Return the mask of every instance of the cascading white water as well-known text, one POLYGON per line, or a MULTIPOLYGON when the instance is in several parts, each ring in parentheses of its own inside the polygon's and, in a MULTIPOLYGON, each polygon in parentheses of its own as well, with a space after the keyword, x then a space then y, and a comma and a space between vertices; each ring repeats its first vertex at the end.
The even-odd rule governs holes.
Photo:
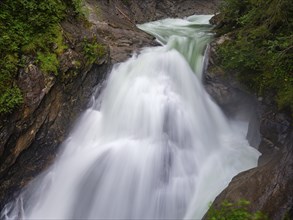
POLYGON ((217 105, 213 102, 205 91, 201 83, 204 55, 204 49, 210 37, 208 21, 211 16, 195 16, 185 19, 168 19, 139 26, 143 30, 153 34, 164 46, 145 49, 138 55, 114 67, 103 92, 93 104, 82 116, 71 135, 63 145, 62 150, 53 166, 33 181, 15 201, 7 205, 1 214, 3 218, 48 219, 175 219, 191 218, 198 219, 203 216, 209 204, 221 190, 225 188, 233 176, 242 171, 256 166, 259 153, 249 145, 246 139, 247 124, 227 120, 217 105))

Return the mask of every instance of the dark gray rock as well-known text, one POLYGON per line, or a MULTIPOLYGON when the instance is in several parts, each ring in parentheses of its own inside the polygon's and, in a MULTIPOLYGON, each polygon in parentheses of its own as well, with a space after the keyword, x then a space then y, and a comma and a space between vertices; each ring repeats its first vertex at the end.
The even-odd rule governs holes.
MULTIPOLYGON (((228 117, 242 117, 249 121, 249 128, 247 138, 253 146, 258 146, 258 150, 262 153, 258 162, 258 167, 252 169, 241 173, 234 177, 228 186, 213 202, 212 207, 218 208, 224 200, 236 202, 241 199, 245 199, 251 202, 250 206, 248 207, 250 212, 261 211, 268 215, 269 219, 280 220, 285 218, 289 219, 293 219, 293 189, 292 185, 293 181, 293 141, 292 118, 285 113, 279 112, 269 97, 259 98, 252 94, 249 94, 248 90, 240 84, 233 73, 223 73, 223 71, 217 64, 217 56, 215 48, 226 40, 230 40, 223 36, 214 41, 211 45, 211 61, 205 79, 206 86, 207 90, 214 99, 222 108, 228 117)), ((205 215, 204 219, 208 218, 205 215)))
POLYGON ((16 195, 21 188, 37 174, 50 165, 56 154, 59 145, 66 137, 78 115, 86 108, 89 99, 96 85, 103 80, 108 69, 109 65, 105 64, 101 66, 94 66, 91 71, 84 73, 84 80, 75 80, 71 83, 65 86, 57 81, 43 99, 36 110, 25 119, 19 118, 16 115, 14 119, 21 121, 10 121, 6 134, 10 134, 1 158, 0 177, 1 181, 0 186, 0 207, 3 207, 5 203, 16 195), (15 128, 15 124, 18 124, 19 128, 15 128))
MULTIPOLYGON (((219 207, 222 201, 227 200, 232 202, 236 202, 240 199, 245 199, 251 202, 248 210, 252 212, 260 211, 266 214, 270 219, 283 220, 287 215, 288 219, 292 219, 293 203, 293 189, 292 185, 293 179, 293 150, 292 141, 293 135, 291 131, 286 139, 286 143, 283 145, 283 149, 275 152, 273 148, 269 153, 265 152, 263 156, 268 156, 265 163, 260 164, 257 168, 252 169, 239 174, 233 178, 228 187, 217 197, 213 203, 213 207, 219 207)), ((263 145, 268 144, 264 142, 263 145)))

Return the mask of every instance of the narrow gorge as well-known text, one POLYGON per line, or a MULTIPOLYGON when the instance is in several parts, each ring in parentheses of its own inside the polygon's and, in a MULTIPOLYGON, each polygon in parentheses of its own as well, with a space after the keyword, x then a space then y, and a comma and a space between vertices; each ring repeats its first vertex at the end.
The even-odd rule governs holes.
POLYGON ((231 74, 224 74, 218 63, 217 48, 226 40, 225 36, 215 37, 212 17, 218 10, 220 1, 165 0, 160 2, 150 0, 142 2, 134 1, 89 1, 83 1, 84 19, 77 18, 71 15, 61 22, 62 34, 67 45, 57 57, 59 63, 58 74, 46 74, 39 64, 31 59, 27 66, 19 69, 17 84, 26 96, 20 109, 1 116, 0 181, 0 201, 1 219, 203 219, 210 219, 206 214, 210 206, 217 208, 226 200, 234 202, 244 199, 250 202, 247 208, 251 212, 261 211, 271 219, 292 218, 292 135, 292 121, 289 115, 276 109, 272 104, 255 96, 231 74))

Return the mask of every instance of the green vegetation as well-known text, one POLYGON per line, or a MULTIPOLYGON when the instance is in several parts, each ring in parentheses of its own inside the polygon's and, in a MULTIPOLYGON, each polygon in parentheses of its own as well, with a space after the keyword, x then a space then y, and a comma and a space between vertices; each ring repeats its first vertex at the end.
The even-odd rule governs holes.
MULTIPOLYGON (((0 3, 1 10, 0 11, 0 82, 0 113, 8 113, 21 104, 23 100, 20 90, 15 83, 15 80, 18 69, 24 67, 25 63, 22 62, 26 56, 34 56, 37 51, 45 53, 51 52, 54 53, 52 46, 55 42, 55 37, 61 34, 58 31, 58 23, 64 16, 66 5, 57 0, 41 1, 33 0, 27 1, 17 0, 13 1, 5 0, 0 3)), ((50 72, 52 70, 46 63, 41 64, 50 72)))
POLYGON ((21 92, 19 88, 15 86, 11 87, 13 88, 7 88, 4 93, 5 94, 1 94, 0 99, 0 114, 5 113, 9 113, 16 107, 23 103, 23 97, 21 92))
POLYGON ((71 4, 71 7, 69 8, 73 8, 74 11, 77 15, 82 16, 85 14, 84 8, 83 5, 83 0, 73 0, 68 2, 72 3, 71 4))
POLYGON ((58 70, 59 62, 55 53, 39 53, 38 51, 37 56, 37 60, 40 64, 40 69, 45 73, 53 72, 56 76, 58 74, 58 70))
POLYGON ((254 213, 249 212, 247 208, 250 203, 251 202, 249 202, 245 200, 239 200, 239 201, 235 203, 230 203, 232 202, 224 201, 220 206, 218 209, 212 208, 208 211, 207 215, 207 219, 210 220, 267 220, 268 218, 262 213, 258 211, 254 213))
POLYGON ((88 64, 92 64, 96 62, 96 60, 100 59, 105 56, 106 52, 106 48, 101 44, 95 41, 91 42, 89 40, 85 39, 83 41, 83 52, 86 59, 88 63, 88 64))
POLYGON ((4 0, 0 2, 0 114, 4 114, 12 112, 17 107, 23 103, 23 96, 17 84, 17 75, 19 70, 26 67, 29 62, 39 66, 42 72, 46 74, 51 74, 58 75, 59 62, 58 57, 67 47, 64 41, 62 29, 60 23, 66 16, 79 17, 83 17, 83 0, 29 0, 4 0))
POLYGON ((239 77, 248 87, 252 89, 260 96, 274 96, 274 99, 280 109, 287 110, 293 112, 293 37, 292 33, 293 27, 293 1, 289 0, 245 0, 241 1, 235 0, 224 0, 221 10, 221 23, 217 31, 219 35, 227 34, 230 39, 226 41, 219 47, 218 51, 221 65, 228 71, 234 71, 239 73, 239 77))

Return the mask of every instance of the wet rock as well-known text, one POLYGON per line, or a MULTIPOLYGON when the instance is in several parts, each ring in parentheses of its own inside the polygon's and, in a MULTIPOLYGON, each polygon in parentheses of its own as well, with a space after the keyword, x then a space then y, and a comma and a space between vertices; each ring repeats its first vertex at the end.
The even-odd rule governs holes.
POLYGON ((223 74, 223 70, 217 65, 217 56, 215 48, 225 40, 227 40, 225 36, 216 40, 211 45, 211 61, 204 80, 209 93, 229 117, 236 117, 235 112, 241 112, 241 117, 245 116, 249 123, 249 128, 247 137, 251 144, 256 147, 262 154, 259 159, 257 167, 241 173, 234 177, 228 186, 215 200, 211 206, 217 208, 225 200, 236 202, 240 199, 245 199, 251 202, 249 209, 250 212, 261 211, 268 215, 269 219, 282 220, 286 215, 288 219, 293 219, 293 189, 292 185, 293 181, 293 139, 292 118, 288 115, 279 111, 269 98, 260 99, 254 95, 249 93, 247 89, 240 84, 233 73, 229 73, 223 74), (249 112, 248 117, 245 112, 249 112), (258 133, 257 137, 254 136, 258 133))
POLYGON ((140 49, 146 46, 156 46, 157 44, 153 37, 139 30, 135 25, 138 24, 169 17, 184 17, 196 14, 212 14, 216 12, 220 1, 216 0, 211 0, 207 1, 203 0, 181 0, 177 1, 169 0, 158 1, 154 0, 140 1, 129 0, 127 4, 123 3, 123 1, 115 0, 110 1, 88 1, 88 6, 93 10, 90 10, 89 19, 94 24, 99 36, 106 40, 110 47, 110 52, 113 63, 121 62, 130 57, 133 52, 139 53, 140 49), (99 8, 99 15, 96 14, 94 8, 99 8))
POLYGON ((26 116, 33 112, 38 106, 42 100, 45 94, 45 79, 44 75, 38 68, 38 67, 33 64, 29 64, 23 71, 21 71, 18 81, 19 86, 24 93, 25 95, 24 97, 26 106, 24 112, 25 110, 25 116, 26 116))
POLYGON ((79 56, 80 56, 77 52, 69 48, 65 52, 61 54, 60 59, 60 72, 65 73, 70 69, 78 69, 79 66, 80 68, 79 60, 80 60, 79 56))
POLYGON ((222 14, 217 14, 211 18, 210 21, 211 24, 216 26, 219 25, 222 20, 221 15, 222 14))
POLYGON ((55 157, 59 145, 65 139, 73 124, 79 115, 86 107, 89 99, 96 85, 103 80, 108 69, 108 64, 100 66, 94 66, 90 72, 86 72, 83 80, 78 79, 65 86, 61 83, 57 82, 46 95, 38 107, 26 120, 17 117, 19 127, 17 132, 15 128, 16 121, 10 121, 11 126, 7 129, 6 133, 9 137, 5 145, 5 148, 1 156, 0 177, 1 181, 0 188, 0 207, 3 207, 6 202, 17 194, 19 189, 21 188, 36 175, 47 167, 55 157))
POLYGON ((213 206, 218 207, 221 202, 225 200, 235 202, 241 199, 245 199, 251 202, 249 209, 251 212, 260 211, 268 215, 269 219, 274 219, 279 220, 284 219, 286 215, 292 220, 293 194, 293 190, 292 186, 293 178, 293 159, 292 132, 286 141, 288 141, 284 146, 285 148, 281 151, 276 152, 270 156, 270 160, 256 168, 244 172, 239 174, 235 177, 233 179, 229 185, 216 199, 213 204, 213 206))

